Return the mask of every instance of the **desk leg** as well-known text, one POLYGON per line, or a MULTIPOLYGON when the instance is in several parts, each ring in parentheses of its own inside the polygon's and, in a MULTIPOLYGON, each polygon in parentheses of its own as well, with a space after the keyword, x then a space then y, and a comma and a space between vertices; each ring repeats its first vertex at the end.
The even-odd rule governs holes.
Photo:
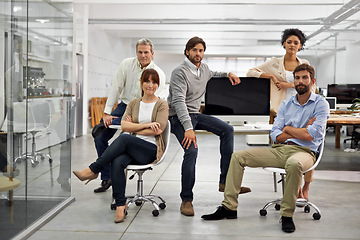
POLYGON ((340 128, 341 126, 339 125, 335 125, 335 148, 340 148, 340 128))

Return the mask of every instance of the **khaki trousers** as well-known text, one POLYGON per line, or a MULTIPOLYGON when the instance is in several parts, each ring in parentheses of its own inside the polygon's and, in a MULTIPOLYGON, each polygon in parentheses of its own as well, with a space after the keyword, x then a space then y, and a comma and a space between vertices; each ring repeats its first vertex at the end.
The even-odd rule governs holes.
POLYGON ((281 204, 281 215, 287 217, 292 217, 295 209, 299 191, 302 181, 303 170, 310 168, 314 163, 316 159, 309 147, 303 147, 295 145, 289 145, 275 144, 270 148, 255 148, 239 151, 233 153, 227 175, 223 201, 222 204, 231 210, 237 210, 238 204, 238 195, 240 192, 245 167, 273 167, 284 168, 286 172, 286 179, 284 189, 284 193, 281 204))

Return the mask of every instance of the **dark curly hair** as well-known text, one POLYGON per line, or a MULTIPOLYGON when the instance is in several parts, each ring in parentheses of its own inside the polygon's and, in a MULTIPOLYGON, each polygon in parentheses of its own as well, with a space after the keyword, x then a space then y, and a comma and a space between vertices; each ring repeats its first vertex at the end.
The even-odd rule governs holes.
POLYGON ((295 28, 291 28, 289 29, 285 29, 282 34, 281 42, 282 46, 283 44, 289 37, 293 35, 299 38, 300 42, 302 45, 302 47, 298 50, 300 51, 304 49, 305 43, 307 39, 306 35, 300 30, 295 28))

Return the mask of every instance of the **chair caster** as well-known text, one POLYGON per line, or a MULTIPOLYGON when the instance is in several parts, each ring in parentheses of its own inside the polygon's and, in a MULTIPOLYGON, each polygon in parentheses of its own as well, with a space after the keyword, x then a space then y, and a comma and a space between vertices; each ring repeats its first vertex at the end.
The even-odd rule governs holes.
POLYGON ((165 209, 166 208, 166 204, 164 203, 160 203, 159 206, 160 209, 165 209))
POLYGON ((159 215, 159 211, 157 210, 153 210, 152 213, 154 217, 157 217, 159 215))
POLYGON ((142 205, 142 201, 135 201, 135 205, 137 206, 141 206, 142 205))
POLYGON ((40 162, 32 162, 31 165, 34 169, 39 163, 40 162))
POLYGON ((261 209, 259 212, 261 216, 266 216, 267 214, 267 210, 265 209, 261 209))
POLYGON ((280 205, 279 204, 275 204, 275 209, 279 211, 280 209, 280 205))
POLYGON ((53 159, 51 158, 49 158, 49 163, 52 163, 53 161, 53 159))
POLYGON ((320 213, 314 213, 313 216, 314 220, 319 220, 321 217, 320 213))
POLYGON ((308 205, 304 207, 304 211, 305 213, 309 213, 310 211, 310 207, 308 205))

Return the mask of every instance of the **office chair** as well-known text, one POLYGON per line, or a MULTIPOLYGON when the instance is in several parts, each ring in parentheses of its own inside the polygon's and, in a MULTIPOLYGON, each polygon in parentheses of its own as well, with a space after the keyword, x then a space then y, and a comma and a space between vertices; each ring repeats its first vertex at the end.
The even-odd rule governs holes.
POLYGON ((354 149, 359 146, 358 145, 360 140, 360 127, 356 126, 353 126, 349 127, 347 127, 347 130, 348 132, 350 128, 352 129, 351 137, 343 140, 343 143, 345 143, 350 140, 351 142, 350 148, 354 149))
MULTIPOLYGON (((48 156, 50 164, 52 162, 52 158, 49 154, 45 154, 39 151, 36 151, 36 143, 35 138, 36 134, 40 132, 45 131, 49 128, 51 116, 50 111, 50 104, 46 101, 41 101, 36 100, 28 103, 28 108, 27 119, 22 118, 20 119, 17 117, 20 115, 26 116, 25 109, 19 109, 20 104, 14 102, 14 132, 23 134, 30 133, 32 136, 32 143, 31 152, 22 154, 14 159, 14 165, 21 160, 25 160, 29 159, 31 163, 32 167, 36 167, 39 163, 37 158, 40 157, 42 161, 48 156), (27 123, 27 129, 26 126, 26 121, 27 123)), ((22 108, 25 106, 21 106, 22 108)))
MULTIPOLYGON (((33 114, 27 111, 27 107, 26 100, 22 102, 14 102, 12 106, 12 111, 9 110, 6 114, 6 117, 1 129, 3 131, 8 133, 10 130, 14 134, 14 138, 18 139, 17 144, 17 153, 19 154, 22 148, 22 142, 20 139, 20 137, 28 132, 33 130, 35 127, 35 123, 33 114)), ((21 156, 15 158, 13 163, 15 168, 16 163, 21 157, 21 156)), ((32 164, 36 165, 34 159, 30 156, 28 157, 32 164)))
MULTIPOLYGON (((155 217, 159 215, 159 210, 166 208, 165 200, 159 196, 155 195, 144 195, 143 184, 143 175, 146 171, 151 170, 155 166, 160 164, 164 159, 166 155, 170 141, 170 123, 168 120, 166 127, 162 133, 164 141, 165 147, 164 153, 161 158, 157 163, 153 163, 144 165, 128 165, 126 171, 132 171, 136 172, 128 179, 132 180, 136 173, 138 175, 137 186, 137 192, 135 196, 127 196, 128 201, 127 206, 129 208, 131 204, 135 203, 135 205, 140 206, 144 202, 151 202, 155 209, 151 212, 155 217), (162 202, 159 205, 154 199, 158 199, 162 202)), ((116 211, 115 199, 111 204, 111 209, 116 211)))
MULTIPOLYGON (((304 206, 304 212, 310 212, 310 207, 314 208, 316 212, 313 214, 313 218, 318 221, 321 217, 321 213, 318 207, 314 204, 305 199, 299 198, 296 202, 296 206, 304 206)), ((286 180, 286 174, 285 169, 281 168, 271 167, 264 167, 263 169, 274 173, 274 187, 276 192, 276 173, 280 174, 281 178, 278 182, 282 182, 282 193, 284 193, 284 184, 286 180)), ((276 210, 280 210, 280 206, 282 199, 282 197, 281 197, 277 199, 269 202, 264 205, 264 206, 259 212, 261 216, 266 216, 267 214, 267 208, 272 205, 275 204, 275 208, 276 210)), ((316 168, 322 158, 324 147, 325 135, 320 146, 319 147, 319 152, 317 158, 316 156, 316 161, 313 165, 313 166, 302 172, 304 173, 308 172, 316 168)))

